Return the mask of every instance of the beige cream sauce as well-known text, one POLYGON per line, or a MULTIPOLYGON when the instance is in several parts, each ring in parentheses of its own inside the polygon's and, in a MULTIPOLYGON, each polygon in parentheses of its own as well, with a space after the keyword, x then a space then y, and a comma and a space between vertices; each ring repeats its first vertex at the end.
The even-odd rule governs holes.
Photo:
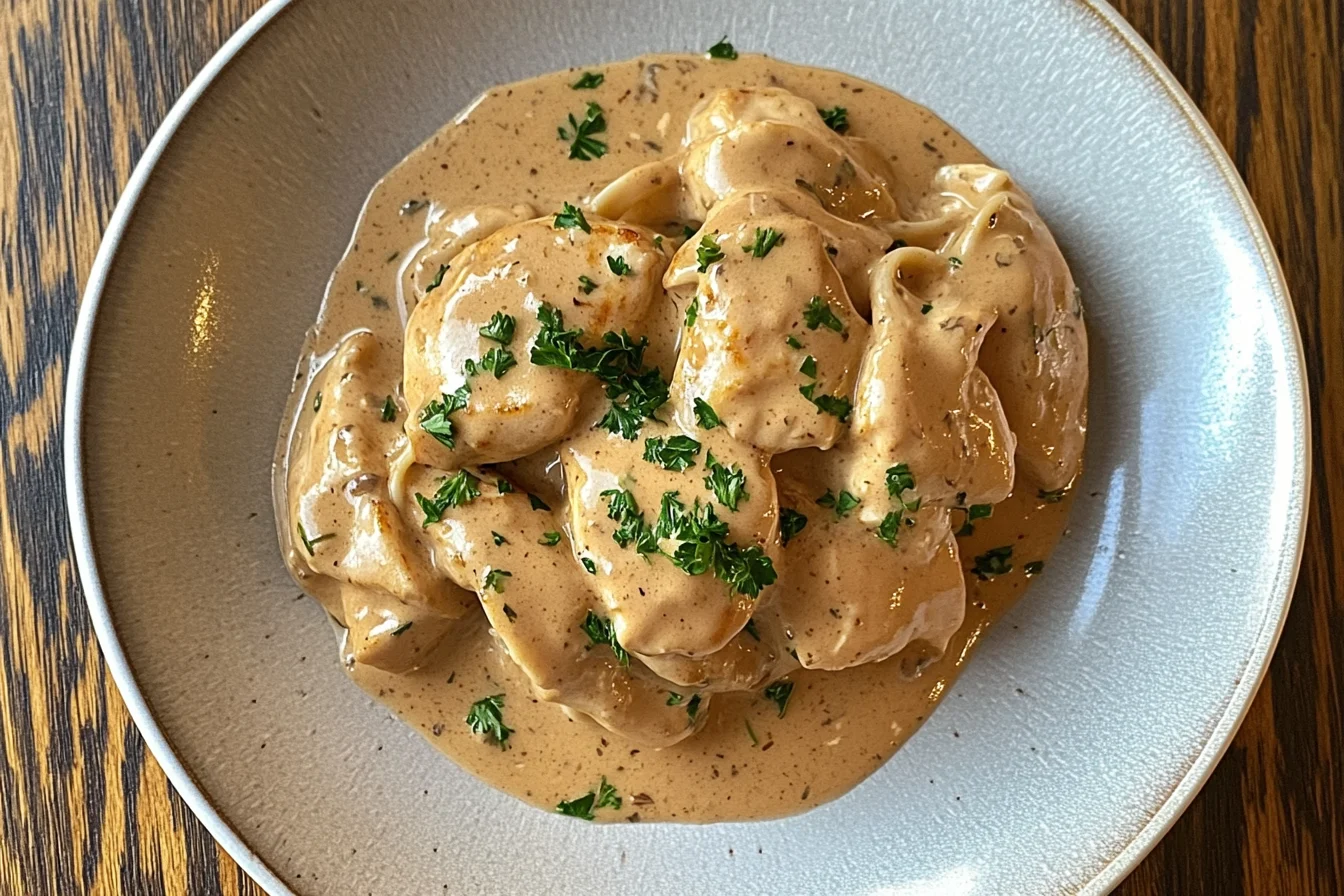
MULTIPOLYGON (((873 772, 919 727, 949 688, 979 639, 1030 583, 1023 565, 1047 558, 1065 524, 1069 502, 1043 504, 1020 475, 1018 493, 996 507, 992 518, 977 521, 975 535, 958 540, 963 566, 990 547, 1013 544, 1013 572, 984 583, 968 573, 966 618, 943 655, 914 676, 910 654, 837 672, 793 671, 795 686, 784 717, 756 691, 715 695, 708 723, 695 736, 662 750, 636 747, 585 719, 570 719, 560 707, 536 699, 528 682, 491 637, 484 620, 453 633, 411 672, 398 674, 361 664, 349 667, 358 684, 424 732, 439 749, 489 783, 543 808, 583 795, 605 777, 625 799, 621 810, 600 809, 598 821, 708 821, 771 817, 795 812, 839 796, 873 772), (463 722, 473 701, 503 692, 505 722, 514 729, 505 751, 476 737, 463 722)), ((492 90, 395 168, 371 194, 350 249, 334 275, 318 322, 310 335, 293 404, 295 444, 283 439, 280 457, 298 448, 320 379, 320 366, 347 333, 367 328, 383 347, 370 375, 398 395, 404 313, 399 295, 403 267, 424 238, 424 209, 405 211, 406 202, 431 200, 447 209, 529 202, 543 213, 592 194, 631 168, 677 150, 690 109, 706 94, 723 87, 780 86, 823 107, 846 106, 852 135, 868 138, 884 149, 896 176, 892 191, 903 208, 916 205, 938 167, 985 159, 931 112, 880 88, 843 74, 744 55, 736 61, 713 61, 700 57, 653 57, 560 73, 492 90), (609 153, 589 163, 569 160, 555 126, 592 100, 607 112, 609 153), (569 86, 583 70, 602 71, 606 80, 597 90, 575 91, 569 86), (648 62, 662 64, 650 91, 648 62)), ((294 550, 291 528, 282 521, 282 538, 294 550)), ((278 492, 284 494, 286 470, 278 464, 278 492)), ((400 429, 388 426, 389 445, 400 429)))

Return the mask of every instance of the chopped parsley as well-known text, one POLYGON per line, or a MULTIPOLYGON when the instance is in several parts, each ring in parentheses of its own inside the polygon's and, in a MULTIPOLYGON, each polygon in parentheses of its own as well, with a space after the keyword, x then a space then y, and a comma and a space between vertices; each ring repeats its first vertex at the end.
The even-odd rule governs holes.
POLYGON ((753 746, 757 746, 759 743, 757 736, 752 728, 749 720, 744 720, 746 729, 753 746))
POLYGON ((886 513, 876 531, 877 537, 894 547, 898 544, 902 521, 908 526, 914 526, 914 519, 906 518, 900 509, 886 513))
POLYGON ((581 562, 587 572, 591 574, 595 575, 597 571, 594 561, 588 557, 581 558, 581 562))
POLYGON ((586 275, 582 275, 578 278, 580 285, 580 289, 585 295, 590 294, 597 288, 598 284, 586 275))
POLYGON ((835 313, 831 305, 819 295, 814 295, 804 310, 804 320, 809 330, 815 330, 822 326, 844 335, 846 331, 842 321, 835 313))
POLYGON ((818 109, 819 114, 827 126, 832 130, 838 133, 843 133, 848 129, 847 108, 838 105, 834 107, 826 109, 818 109))
POLYGON ((505 579, 512 577, 512 572, 501 569, 493 568, 488 570, 484 578, 483 587, 498 593, 503 593, 506 585, 505 579))
POLYGON ((949 257, 948 260, 949 264, 953 269, 957 269, 963 266, 963 260, 958 257, 949 257))
POLYGON ((308 537, 301 523, 297 523, 297 530, 301 541, 310 556, 314 556, 314 546, 324 541, 335 537, 334 533, 321 534, 312 538, 308 537))
POLYGON ((549 505, 545 503, 542 499, 535 495, 529 493, 528 497, 531 509, 535 511, 550 511, 551 509, 549 505))
POLYGON ((392 422, 396 420, 397 414, 397 406, 393 396, 388 395, 383 403, 381 411, 381 420, 384 422, 392 422))
POLYGON ((786 338, 786 342, 791 348, 798 349, 802 349, 803 345, 797 338, 789 334, 786 338))
POLYGON ((1012 545, 993 548, 974 558, 974 564, 971 570, 982 580, 987 580, 996 576, 1006 574, 1012 570, 1011 558, 1013 550, 1012 545))
POLYGON ((696 397, 693 403, 694 414, 698 425, 704 429, 712 429, 720 426, 722 421, 711 406, 701 398, 696 397))
POLYGON ((465 720, 467 725, 471 731, 498 745, 502 749, 507 749, 507 741, 513 730, 504 723, 502 717, 502 710, 504 703, 504 694, 501 693, 483 698, 473 703, 465 720))
POLYGON ((441 400, 430 401, 422 411, 419 420, 420 428, 431 435, 438 441, 450 449, 455 446, 453 425, 448 416, 466 407, 470 396, 470 385, 465 383, 451 394, 441 394, 441 400))
POLYGON ((785 546, 806 527, 808 521, 806 516, 790 508, 780 508, 780 524, 781 546, 785 546))
POLYGON ((755 598, 764 587, 775 583, 777 576, 772 561, 759 546, 754 545, 744 548, 727 540, 729 526, 718 518, 711 503, 701 504, 697 498, 690 510, 679 500, 677 492, 666 492, 663 498, 654 534, 655 539, 674 538, 681 542, 669 558, 674 565, 688 575, 697 576, 711 571, 735 592, 755 598))
POLYGON ((1038 498, 1045 503, 1052 504, 1061 502, 1067 494, 1067 487, 1053 490, 1038 490, 1038 498))
POLYGON ((576 90, 587 89, 594 89, 602 84, 605 77, 603 73, 593 72, 585 72, 577 81, 570 85, 572 89, 576 90))
POLYGON ((494 347, 480 360, 479 365, 482 370, 492 373, 496 379, 502 378, 507 372, 517 365, 517 361, 510 349, 499 347, 494 347))
POLYGON ((886 486, 890 496, 899 498, 904 491, 915 489, 915 480, 909 469, 908 464, 902 463, 886 469, 886 486))
POLYGON ((586 233, 591 233, 591 227, 587 221, 581 209, 565 201, 562 205, 562 211, 555 216, 553 224, 554 229, 580 229, 586 233))
POLYGON ((546 546, 556 546, 560 541, 563 535, 558 531, 546 531, 538 541, 539 544, 546 546))
POLYGON ((626 548, 633 544, 640 555, 660 552, 658 540, 653 528, 647 522, 632 493, 622 489, 609 489, 600 493, 601 497, 608 498, 608 517, 618 524, 612 535, 613 540, 622 548, 626 548))
POLYGON ((501 478, 496 481, 497 492, 502 495, 514 492, 514 487, 512 483, 506 479, 501 478))
POLYGON ((812 397, 810 386, 800 387, 801 392, 815 405, 819 412, 829 414, 838 418, 839 422, 846 423, 852 410, 852 403, 848 398, 837 395, 833 396, 825 394, 812 397))
POLYGON ((690 699, 686 705, 688 718, 693 725, 698 714, 702 699, 700 694, 695 694, 690 699))
POLYGON ((694 325, 698 317, 699 300, 697 295, 690 300, 685 313, 685 326, 689 328, 694 325))
POLYGON ((741 500, 747 497, 745 472, 734 465, 726 466, 717 462, 710 451, 705 458, 709 472, 704 481, 705 487, 713 492, 717 500, 732 511, 736 511, 741 500))
POLYGON ((815 500, 817 504, 834 510, 837 518, 843 518, 849 515, 862 501, 846 490, 842 490, 837 497, 828 487, 826 493, 815 500))
MULTIPOLYGON (((973 521, 978 519, 991 517, 993 510, 993 504, 975 504, 965 508, 957 508, 966 513, 966 519, 961 527, 955 533, 957 537, 969 536, 974 533, 973 521)), ((958 496, 964 498, 964 493, 958 496)))
POLYGON ((496 546, 500 546, 509 542, 507 538, 500 533, 492 530, 491 534, 493 542, 496 546))
POLYGON ((695 459, 702 447, 700 442, 686 435, 677 435, 666 438, 660 437, 650 437, 645 440, 644 460, 657 464, 665 469, 680 472, 694 465, 695 459))
POLYGON ((559 814, 591 821, 595 819, 594 810, 603 808, 620 809, 623 801, 613 786, 603 777, 596 793, 591 791, 573 800, 563 801, 557 805, 556 810, 559 814))
POLYGON ((569 159, 587 161, 602 157, 607 151, 607 144, 592 135, 606 132, 606 123, 602 107, 594 102, 589 102, 582 120, 576 119, 572 113, 568 115, 568 129, 563 124, 557 128, 559 140, 570 141, 569 159))
POLYGON ((614 630, 614 624, 608 619, 599 616, 592 611, 588 611, 581 628, 589 638, 592 646, 609 645, 621 666, 628 666, 630 661, 628 654, 618 641, 614 630))
POLYGON ((725 256, 721 247, 713 235, 705 234, 696 248, 697 270, 702 273, 706 272, 710 265, 723 260, 725 256))
POLYGON ((933 308, 933 305, 929 303, 924 303, 921 308, 921 314, 927 315, 933 308))
POLYGON ((444 275, 449 268, 448 264, 440 264, 436 273, 426 286, 425 291, 426 294, 441 285, 444 275))
POLYGON ((665 705, 672 706, 676 706, 681 705, 685 698, 685 695, 677 692, 670 692, 665 705))
POLYGON ((807 355, 798 371, 809 377, 816 378, 817 374, 817 364, 814 356, 807 355))
POLYGON ((618 276, 624 276, 632 273, 632 269, 624 258, 620 256, 614 256, 608 255, 606 259, 609 269, 618 276))
POLYGON ((1044 560, 1036 560, 1024 564, 1023 569, 1024 573, 1029 576, 1033 576, 1039 574, 1044 568, 1044 560))
POLYGON ((915 488, 915 479, 906 462, 892 466, 886 470, 886 485, 888 493, 897 502, 897 508, 885 515, 876 532, 877 537, 891 545, 896 546, 903 522, 906 526, 915 526, 914 520, 905 516, 905 512, 913 512, 918 510, 922 504, 922 499, 918 498, 912 501, 905 500, 904 493, 915 488))
POLYGON ((319 411, 322 405, 322 401, 323 397, 321 391, 317 392, 312 405, 313 411, 315 412, 319 411))
POLYGON ((451 507, 458 507, 470 502, 480 495, 479 484, 480 480, 465 470, 460 470, 452 476, 445 479, 431 498, 426 498, 423 494, 416 492, 415 498, 425 515, 424 526, 441 521, 445 510, 451 507))
POLYGON ((483 337, 506 346, 511 343, 515 333, 516 320, 513 316, 500 312, 495 312, 488 323, 479 329, 479 334, 483 337))
POLYGON ((737 60, 738 54, 733 45, 728 40, 726 34, 721 40, 708 49, 707 54, 711 59, 728 60, 737 60))
POLYGON ((754 241, 748 246, 743 247, 743 251, 750 254, 754 258, 764 258, 776 245, 781 244, 785 241, 784 235, 773 228, 758 228, 754 231, 754 241))
POLYGON ((763 692, 765 697, 777 705, 779 718, 783 718, 794 686, 793 681, 781 680, 773 683, 766 687, 763 692))

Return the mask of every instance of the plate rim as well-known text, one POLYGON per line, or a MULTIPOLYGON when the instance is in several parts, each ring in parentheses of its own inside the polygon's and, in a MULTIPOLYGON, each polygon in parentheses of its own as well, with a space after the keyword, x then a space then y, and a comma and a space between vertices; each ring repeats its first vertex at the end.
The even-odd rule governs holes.
MULTIPOLYGON (((186 805, 243 871, 272 896, 297 896, 218 810, 180 758, 154 716, 121 645, 99 575, 87 509, 82 452, 84 399, 96 317, 109 272, 144 188, 169 143, 201 97, 242 49, 294 0, 268 0, 223 43, 170 108, 134 168, 106 226, 83 290, 71 343, 64 398, 63 445, 67 507, 74 557, 91 623, 104 660, 131 717, 154 758, 186 805)), ((1210 157, 1235 200, 1267 274, 1272 297, 1288 323, 1296 364, 1297 401, 1302 411, 1298 461, 1305 472, 1294 498, 1299 508, 1296 550, 1280 559, 1271 595, 1282 595, 1277 618, 1266 618, 1247 655, 1245 670, 1214 723, 1206 741, 1167 796, 1117 853, 1079 888, 1081 893, 1106 893, 1126 877, 1162 839, 1204 786, 1239 730, 1267 673, 1294 597, 1306 540, 1312 470, 1311 400, 1301 333, 1282 266, 1246 184, 1206 119, 1158 55, 1106 0, 1062 0, 1094 16, 1133 54, 1181 114, 1210 157)))

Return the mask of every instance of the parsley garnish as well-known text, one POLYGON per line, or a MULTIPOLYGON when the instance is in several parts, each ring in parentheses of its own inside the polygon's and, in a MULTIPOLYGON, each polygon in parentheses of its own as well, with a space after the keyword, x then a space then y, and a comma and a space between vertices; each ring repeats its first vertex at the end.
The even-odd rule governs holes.
POLYGON ((915 524, 913 519, 904 517, 905 511, 913 512, 919 509, 923 500, 918 498, 912 501, 904 500, 904 492, 915 489, 915 479, 905 462, 886 469, 886 484, 889 496, 895 498, 898 505, 897 509, 886 514, 880 524, 876 533, 878 537, 892 546, 896 545, 899 537, 901 523, 911 527, 915 524))
POLYGON ((492 530, 491 534, 494 545, 499 546, 508 543, 507 538, 498 532, 492 530))
POLYGON ((624 276, 632 273, 632 269, 624 258, 619 256, 612 256, 608 255, 606 259, 609 269, 618 276, 624 276))
POLYGON ((663 497, 660 513, 654 532, 655 538, 674 538, 682 542, 670 557, 672 563, 688 575, 700 575, 711 571, 738 593, 752 597, 758 596, 762 588, 774 583, 777 577, 772 561, 759 546, 753 545, 745 548, 727 541, 729 525, 716 517, 712 504, 701 504, 697 498, 690 512, 677 496, 677 492, 666 492, 663 497))
POLYGON ((1024 564, 1023 569, 1024 573, 1029 576, 1033 576, 1038 574, 1043 570, 1044 564, 1044 560, 1036 560, 1024 564))
POLYGON ((679 435, 666 438, 660 437, 650 437, 646 439, 643 459, 656 464, 665 469, 680 472, 694 465, 694 460, 701 450, 701 443, 688 436, 679 435))
POLYGON ((807 355, 799 369, 800 372, 809 377, 815 378, 817 374, 817 366, 815 356, 807 355))
POLYGON ((820 116, 829 128, 838 133, 843 133, 848 129, 847 108, 838 105, 828 109, 818 109, 820 116))
POLYGON ((598 284, 586 275, 582 275, 578 278, 580 285, 580 290, 585 294, 590 294, 597 288, 598 284))
POLYGON ((581 562, 587 572, 595 575, 597 571, 594 561, 588 557, 581 558, 581 562))
POLYGON ((445 264, 440 264, 439 268, 434 276, 425 287, 426 294, 441 285, 445 272, 449 269, 449 265, 445 264))
POLYGON ((622 489, 609 489, 600 493, 601 497, 608 498, 608 517, 619 525, 612 535, 613 540, 622 548, 627 548, 633 543, 637 552, 641 554, 659 553, 658 540, 652 527, 648 525, 632 493, 622 489))
POLYGON ((958 257, 949 257, 948 260, 950 266, 954 269, 960 268, 963 264, 962 260, 958 257))
POLYGON ((572 113, 568 115, 568 129, 563 125, 557 128, 559 139, 571 142, 569 158, 587 161, 602 157, 607 151, 607 145, 593 136, 606 131, 606 123, 601 106, 594 102, 588 102, 583 120, 578 120, 572 113))
POLYGON ((560 814, 592 821, 595 817, 593 813, 595 809, 608 808, 619 810, 623 801, 614 787, 603 777, 596 793, 591 791, 576 799, 562 802, 557 805, 556 810, 560 814))
POLYGON ((771 684, 764 689, 763 693, 766 698, 777 705, 779 718, 783 718, 794 686, 793 681, 781 680, 771 684))
POLYGON ((505 374, 517 364, 516 358, 510 350, 502 347, 494 347, 483 357, 479 363, 480 368, 493 374, 496 379, 502 378, 505 374))
POLYGON ((500 312, 495 312, 487 324, 479 329, 479 334, 483 337, 506 346, 510 344, 514 336, 516 325, 516 320, 513 316, 500 312))
POLYGON ((397 414, 397 406, 392 395, 388 395, 385 399, 381 412, 381 420, 384 422, 391 422, 395 421, 397 414))
POLYGON ((764 228, 755 228, 754 241, 751 245, 743 247, 743 251, 755 258, 764 258, 776 245, 781 244, 785 241, 783 234, 773 228, 764 228))
POLYGON ((753 746, 757 746, 759 743, 757 736, 752 728, 749 720, 744 720, 746 729, 753 746))
POLYGON ((696 397, 693 402, 694 414, 698 425, 704 429, 712 429, 721 425, 721 420, 712 407, 705 401, 701 398, 696 397))
POLYGON ((696 251, 697 263, 697 270, 702 273, 707 271, 709 265, 721 261, 725 256, 723 251, 713 235, 707 234, 702 237, 696 251))
POLYGON ((721 40, 708 49, 707 54, 710 58, 724 60, 736 60, 738 56, 737 52, 732 44, 727 39, 726 34, 721 40))
POLYGON ((560 541, 562 537, 560 531, 546 531, 538 541, 538 543, 547 546, 556 546, 560 541))
POLYGON ((818 295, 814 295, 804 310, 804 320, 809 330, 815 330, 822 326, 844 335, 846 331, 842 322, 836 314, 829 303, 818 295))
POLYGON ((531 509, 535 511, 550 511, 551 509, 549 505, 545 503, 542 499, 533 494, 529 494, 528 497, 531 509))
MULTIPOLYGON (((816 407, 819 412, 830 414, 838 418, 839 422, 846 423, 852 410, 852 404, 848 398, 823 394, 812 398, 808 392, 803 392, 816 407)), ((801 392, 809 387, 800 387, 801 392)))
POLYGON ((888 492, 890 496, 899 498, 903 491, 915 488, 915 480, 909 469, 908 464, 902 463, 887 469, 886 474, 886 483, 888 492))
POLYGON ((480 480, 465 470, 461 470, 443 481, 431 499, 417 492, 415 498, 425 515, 424 526, 441 521, 444 512, 447 508, 462 506, 480 496, 479 484, 480 480))
POLYGON ((732 511, 736 511, 741 500, 747 497, 745 472, 741 469, 733 465, 726 466, 717 462, 710 451, 705 458, 709 472, 704 481, 705 487, 713 492, 717 500, 732 511))
POLYGON ((591 233, 591 227, 587 221, 581 209, 565 201, 562 205, 562 212, 556 215, 553 224, 554 229, 572 229, 577 228, 582 230, 586 233, 591 233))
POLYGON ((689 720, 693 724, 697 717, 702 698, 700 694, 694 694, 687 703, 687 712, 689 720))
POLYGON ((603 83, 605 77, 603 73, 593 72, 585 72, 577 81, 570 85, 572 89, 576 90, 585 89, 593 89, 599 86, 603 83))
POLYGON ((1045 503, 1052 504, 1061 502, 1067 494, 1067 487, 1053 490, 1038 490, 1038 498, 1045 503))
MULTIPOLYGON (((978 519, 991 517, 993 510, 993 504, 976 504, 962 509, 966 514, 966 519, 962 526, 955 534, 959 537, 972 535, 974 531, 973 521, 978 519)), ((959 497, 964 499, 964 492, 959 497)))
POLYGON ((505 479, 501 478, 496 481, 497 492, 502 495, 514 492, 514 487, 512 483, 505 479))
POLYGON ((792 538, 801 533, 806 526, 808 521, 806 516, 790 508, 780 508, 780 524, 781 546, 786 546, 792 538))
POLYGON ((497 593, 503 593, 505 589, 505 579, 512 577, 512 572, 505 570, 491 568, 484 577, 483 587, 494 591, 497 593))
POLYGON ((914 526, 914 519, 907 519, 900 510, 888 512, 880 523, 876 533, 878 538, 895 547, 899 539, 901 523, 904 521, 907 525, 914 526))
POLYGON ((993 548, 985 553, 975 557, 972 571, 982 580, 987 580, 996 576, 1006 574, 1012 570, 1011 560, 1013 549, 1010 545, 993 548))
POLYGON ((844 518, 858 506, 862 501, 846 490, 842 490, 837 497, 828 487, 826 493, 816 499, 816 503, 821 506, 833 509, 838 518, 844 518))
POLYGON ((803 345, 797 338, 789 334, 786 338, 786 342, 791 348, 798 349, 802 349, 803 345))
POLYGON ((321 542, 335 537, 334 533, 321 534, 311 539, 307 536, 302 524, 298 522, 297 529, 301 541, 310 556, 314 556, 314 546, 321 542))
POLYGON ((483 698, 473 703, 465 720, 469 728, 473 733, 481 735, 488 741, 493 741, 502 749, 506 749, 507 740, 513 731, 502 721, 502 709, 504 702, 504 693, 483 698))
POLYGON ((470 396, 470 385, 465 383, 452 394, 441 394, 441 400, 430 401, 422 411, 419 420, 420 428, 450 449, 454 447, 453 425, 449 415, 466 407, 470 396))
POLYGON ((691 299, 686 309, 685 316, 685 326, 689 328, 695 324, 698 316, 698 305, 699 307, 698 295, 691 299))
POLYGON ((681 705, 686 696, 676 692, 670 692, 665 705, 672 706, 676 706, 681 705))
POLYGON ((317 392, 313 402, 312 408, 315 413, 320 410, 322 403, 322 392, 317 392))
POLYGON ((609 645, 619 663, 623 666, 628 666, 630 661, 628 653, 620 644, 616 636, 613 623, 608 619, 599 616, 589 610, 580 628, 588 635, 592 646, 609 645))
POLYGON ((921 307, 921 314, 927 315, 933 308, 933 305, 929 303, 924 303, 921 307))

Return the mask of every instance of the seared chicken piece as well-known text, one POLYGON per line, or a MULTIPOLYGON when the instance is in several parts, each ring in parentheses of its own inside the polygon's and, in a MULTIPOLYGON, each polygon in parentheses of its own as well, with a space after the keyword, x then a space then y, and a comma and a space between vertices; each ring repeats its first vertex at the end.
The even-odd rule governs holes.
POLYGON ((816 495, 808 495, 800 485, 781 479, 781 505, 796 508, 808 518, 805 527, 791 538, 782 551, 780 582, 766 611, 777 615, 788 645, 804 668, 836 670, 889 658, 914 641, 925 641, 940 653, 964 618, 965 586, 947 509, 929 506, 902 513, 885 541, 855 513, 816 505, 816 495))
POLYGON ((303 438, 307 449, 296 453, 290 476, 292 481, 288 562, 301 582, 321 599, 329 612, 358 635, 352 635, 347 646, 355 660, 389 668, 403 668, 410 652, 422 653, 431 630, 440 635, 472 609, 471 597, 435 571, 417 531, 405 521, 388 492, 389 461, 382 448, 398 424, 384 419, 384 408, 391 399, 377 385, 396 379, 381 368, 396 361, 385 356, 374 336, 362 331, 347 337, 323 372, 313 402, 318 408, 303 438), (423 623, 413 651, 402 650, 380 638, 409 619, 440 619, 423 623))
POLYGON ((831 261, 825 236, 812 221, 788 214, 781 203, 763 194, 746 194, 717 205, 698 235, 678 249, 665 282, 669 288, 696 286, 672 388, 682 420, 692 420, 697 401, 709 404, 734 437, 770 454, 808 447, 828 448, 838 439, 849 416, 851 394, 868 327, 850 303, 844 284, 831 261))
POLYGON ((448 213, 443 208, 433 207, 427 216, 425 229, 426 243, 417 255, 414 264, 408 268, 409 282, 402 286, 418 300, 429 291, 429 287, 439 276, 440 268, 449 265, 458 254, 471 245, 504 228, 535 217, 535 209, 524 203, 507 208, 496 206, 481 206, 448 213))
MULTIPOLYGON (((665 680, 706 693, 753 690, 795 669, 798 664, 788 651, 778 617, 771 612, 763 612, 758 608, 751 622, 720 650, 698 659, 672 654, 640 657, 651 670, 665 680)), ((762 602, 769 604, 769 597, 762 597, 762 602)))
POLYGON ((570 530, 577 556, 592 566, 592 574, 583 577, 584 584, 607 606, 620 643, 631 652, 650 657, 669 653, 701 658, 723 648, 750 618, 756 597, 750 584, 734 588, 725 578, 724 557, 751 564, 749 580, 772 582, 777 507, 774 482, 765 456, 728 436, 724 430, 683 429, 647 421, 637 442, 596 429, 579 435, 562 445, 561 456, 567 491, 570 530), (682 452, 694 465, 683 469, 666 469, 660 462, 645 459, 650 438, 667 444, 676 438, 695 440, 696 450, 682 452), (693 576, 672 562, 678 551, 695 552, 696 544, 682 527, 658 524, 685 518, 696 520, 708 569, 693 576), (763 577, 759 569, 768 564, 771 572, 763 577))
MULTIPOLYGON (((433 543, 436 564, 464 588, 476 592, 496 637, 532 684, 537 697, 587 715, 611 731, 644 745, 667 746, 695 733, 695 722, 705 719, 704 709, 692 720, 684 706, 668 706, 668 684, 638 670, 638 664, 606 644, 595 644, 585 628, 591 613, 605 618, 605 612, 581 579, 587 578, 563 538, 551 546, 546 534, 561 529, 553 513, 533 508, 522 492, 501 493, 492 479, 470 487, 479 494, 455 507, 446 508, 438 521, 424 520, 426 537, 433 543)), ((408 477, 408 486, 424 496, 437 490, 442 474, 417 466, 408 477)))
POLYGON ((405 424, 416 461, 447 469, 524 457, 560 439, 575 425, 584 398, 602 388, 596 378, 574 370, 532 363, 531 353, 541 332, 545 305, 561 311, 565 330, 582 329, 590 344, 597 344, 605 331, 638 333, 658 290, 666 259, 643 229, 593 219, 588 233, 579 227, 556 228, 554 218, 542 218, 508 226, 469 247, 444 268, 442 281, 428 290, 410 317, 406 333, 404 388, 412 414, 405 424))

